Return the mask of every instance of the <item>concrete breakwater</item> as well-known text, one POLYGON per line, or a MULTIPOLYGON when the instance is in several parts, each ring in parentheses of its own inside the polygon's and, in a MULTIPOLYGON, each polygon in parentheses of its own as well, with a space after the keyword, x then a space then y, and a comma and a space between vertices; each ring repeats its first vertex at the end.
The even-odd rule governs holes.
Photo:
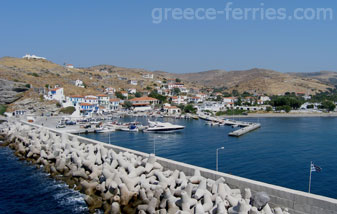
MULTIPOLYGON (((203 169, 134 151, 97 142, 72 135, 58 133, 53 130, 47 130, 37 126, 33 127, 27 125, 9 124, 3 128, 7 138, 6 143, 15 150, 17 155, 34 163, 41 165, 55 177, 65 180, 70 187, 74 187, 87 195, 86 200, 91 210, 98 209, 104 209, 106 213, 206 213, 287 213, 286 205, 280 195, 278 204, 276 199, 277 193, 270 194, 268 190, 279 191, 284 191, 284 189, 266 188, 266 185, 255 183, 257 186, 251 189, 245 187, 241 184, 245 181, 249 188, 254 182, 250 182, 246 179, 238 179, 232 176, 203 169), (270 195, 272 208, 268 204, 260 211, 256 208, 263 206, 268 199, 265 194, 257 194, 259 188, 266 191, 270 195), (282 209, 274 205, 282 206, 282 209), (255 199, 253 203, 250 202, 255 199)), ((333 202, 325 201, 324 207, 330 212, 311 212, 314 213, 334 213, 335 208, 333 202)), ((308 199, 302 203, 308 207, 313 206, 320 208, 315 197, 314 204, 308 199)), ((291 214, 294 207, 289 204, 291 214)), ((312 213, 303 211, 298 213, 312 213)), ((286 193, 281 192, 284 196, 286 193)))

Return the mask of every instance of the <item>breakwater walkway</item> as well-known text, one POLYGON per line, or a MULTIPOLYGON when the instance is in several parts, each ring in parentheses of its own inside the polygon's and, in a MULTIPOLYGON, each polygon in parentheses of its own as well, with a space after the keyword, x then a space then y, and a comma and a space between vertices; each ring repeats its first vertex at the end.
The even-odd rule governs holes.
POLYGON ((204 120, 209 121, 213 124, 214 123, 218 125, 228 125, 236 127, 243 127, 239 129, 229 133, 228 135, 230 136, 237 137, 241 136, 247 133, 255 130, 261 127, 261 124, 259 123, 255 123, 240 121, 228 119, 222 119, 217 117, 213 117, 204 115, 199 115, 199 119, 200 118, 204 120))
POLYGON ((6 137, 5 144, 15 150, 16 155, 35 164, 41 165, 56 178, 62 179, 70 186, 86 194, 85 199, 91 211, 98 209, 104 209, 106 213, 225 213, 282 214, 292 213, 296 214, 311 213, 337 213, 337 200, 254 181, 198 167, 111 145, 65 133, 61 133, 56 130, 44 128, 38 125, 14 123, 2 126, 2 134, 6 137))

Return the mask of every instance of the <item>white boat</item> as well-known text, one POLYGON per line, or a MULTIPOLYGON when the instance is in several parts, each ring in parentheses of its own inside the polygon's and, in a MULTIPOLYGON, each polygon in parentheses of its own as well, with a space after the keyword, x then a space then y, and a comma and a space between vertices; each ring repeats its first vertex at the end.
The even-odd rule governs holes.
POLYGON ((147 129, 144 130, 144 132, 173 132, 181 130, 185 128, 184 126, 171 124, 172 123, 164 122, 152 121, 148 120, 149 125, 147 129))
POLYGON ((137 126, 135 125, 130 125, 130 126, 122 128, 119 130, 121 131, 136 132, 140 131, 139 130, 137 126))
POLYGON ((115 128, 111 126, 104 126, 106 127, 99 128, 95 130, 97 133, 101 133, 114 132, 115 130, 115 128))

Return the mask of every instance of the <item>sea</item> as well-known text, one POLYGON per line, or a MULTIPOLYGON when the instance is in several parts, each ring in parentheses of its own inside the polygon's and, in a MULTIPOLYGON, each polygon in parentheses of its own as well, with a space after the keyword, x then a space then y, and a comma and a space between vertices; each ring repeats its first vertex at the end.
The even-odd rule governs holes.
MULTIPOLYGON (((183 125, 185 129, 180 132, 167 134, 122 132, 80 134, 81 136, 124 147, 148 153, 154 153, 158 156, 210 169, 216 169, 216 152, 218 148, 225 147, 218 150, 218 161, 219 171, 263 182, 306 192, 308 189, 311 161, 322 169, 321 172, 312 172, 311 189, 312 193, 337 199, 337 118, 327 117, 321 117, 299 118, 241 118, 237 120, 261 123, 261 128, 240 137, 231 137, 227 134, 236 129, 229 126, 207 126, 203 120, 190 120, 163 118, 157 120, 183 125)), ((54 180, 41 170, 23 161, 19 161, 8 148, 0 148, 0 213, 88 213, 82 195, 75 191, 68 189, 66 185, 61 182, 54 180)), ((137 121, 146 124, 147 118, 136 117, 138 118, 127 117, 119 120, 119 122, 137 121)))

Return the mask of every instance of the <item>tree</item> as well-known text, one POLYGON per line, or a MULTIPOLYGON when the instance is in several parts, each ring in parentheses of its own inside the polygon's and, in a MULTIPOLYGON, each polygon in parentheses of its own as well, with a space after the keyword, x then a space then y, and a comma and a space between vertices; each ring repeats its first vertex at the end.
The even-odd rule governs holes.
POLYGON ((271 106, 267 106, 266 109, 267 112, 269 112, 273 110, 271 106))
POLYGON ((124 107, 127 109, 131 109, 133 105, 132 104, 130 101, 125 101, 124 103, 124 107))
POLYGON ((135 95, 135 97, 140 98, 138 97, 142 97, 142 94, 140 92, 136 92, 135 95))
POLYGON ((239 96, 239 92, 237 90, 233 90, 232 93, 233 96, 239 96))
POLYGON ((180 83, 182 81, 178 78, 177 77, 175 81, 178 83, 180 83))
POLYGON ((335 111, 333 110, 337 107, 336 106, 332 101, 326 101, 322 102, 322 107, 327 110, 330 111, 335 111))
POLYGON ((149 97, 151 97, 157 99, 162 103, 164 103, 166 101, 167 97, 159 94, 158 95, 157 90, 153 90, 149 95, 149 97))
POLYGON ((184 107, 184 112, 187 113, 191 113, 195 114, 196 112, 196 110, 193 105, 189 104, 184 107))
POLYGON ((174 96, 175 95, 179 95, 181 91, 180 90, 179 88, 174 88, 173 91, 174 96))
POLYGON ((115 94, 117 98, 124 100, 125 98, 122 94, 121 92, 116 92, 115 94))

